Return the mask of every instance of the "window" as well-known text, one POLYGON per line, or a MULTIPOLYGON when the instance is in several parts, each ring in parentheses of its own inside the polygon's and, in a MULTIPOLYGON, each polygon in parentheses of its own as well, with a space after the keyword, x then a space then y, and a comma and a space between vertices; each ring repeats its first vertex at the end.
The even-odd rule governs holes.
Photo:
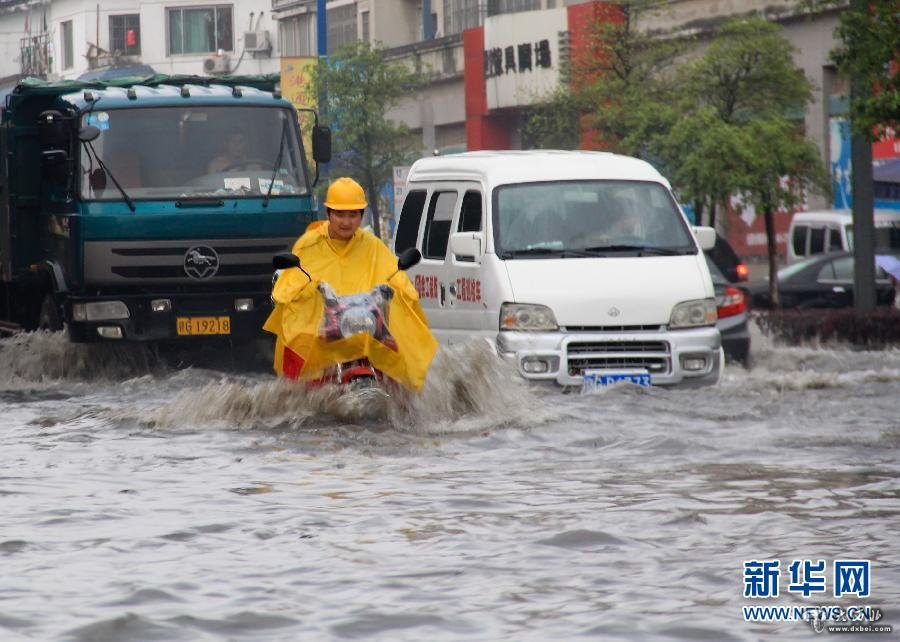
POLYGON ((467 191, 463 198, 459 220, 458 231, 463 232, 470 232, 481 231, 482 227, 482 201, 481 194, 476 191, 467 191))
POLYGON ((828 251, 838 251, 842 250, 842 241, 839 229, 835 228, 829 228, 828 243, 828 251))
POLYGON ((810 228, 810 235, 809 254, 819 254, 825 252, 825 228, 810 228))
POLYGON ((432 195, 424 234, 423 247, 424 245, 423 257, 433 259, 444 259, 446 255, 452 218, 458 195, 456 191, 446 191, 444 192, 436 192, 432 195))
POLYGON ((854 257, 849 256, 834 260, 832 264, 834 271, 835 279, 841 281, 854 281, 854 257))
POLYGON ((109 16, 109 30, 110 52, 126 55, 138 55, 141 53, 140 40, 140 18, 139 14, 127 14, 123 15, 113 15, 109 16))
POLYGON ((466 29, 479 26, 479 0, 444 0, 443 7, 444 31, 444 35, 450 35, 460 33, 466 29))
POLYGON ((522 11, 539 10, 541 6, 540 0, 488 0, 487 5, 488 16, 490 16, 507 13, 512 13, 522 11))
POLYGON ((802 256, 806 255, 806 237, 808 228, 805 226, 796 226, 793 231, 792 240, 792 245, 795 256, 802 256))
POLYGON ((62 69, 71 69, 74 65, 73 27, 72 21, 61 22, 61 39, 62 43, 61 50, 62 55, 61 60, 62 69))
POLYGON ((364 11, 360 13, 361 17, 362 27, 362 39, 365 43, 370 41, 370 18, 369 11, 364 11))
POLYGON ((198 8, 167 8, 169 47, 169 54, 192 54, 213 53, 219 50, 233 51, 232 6, 213 6, 198 8))
POLYGON ((333 54, 343 46, 357 41, 357 8, 356 3, 327 10, 327 54, 333 54))
POLYGON ((395 253, 399 254, 409 248, 416 246, 420 222, 424 207, 426 194, 425 190, 413 190, 406 195, 398 224, 395 240, 395 253))
POLYGON ((316 56, 315 39, 315 14, 304 14, 278 20, 280 45, 283 56, 316 56))

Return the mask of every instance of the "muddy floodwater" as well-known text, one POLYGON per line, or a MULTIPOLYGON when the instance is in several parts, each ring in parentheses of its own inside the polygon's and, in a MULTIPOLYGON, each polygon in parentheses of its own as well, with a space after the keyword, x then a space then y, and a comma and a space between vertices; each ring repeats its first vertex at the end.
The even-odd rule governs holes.
POLYGON ((738 640, 808 640, 823 636, 801 621, 747 621, 746 606, 866 605, 880 608, 894 635, 840 635, 840 640, 892 638, 900 627, 900 352, 778 346, 756 335, 751 370, 729 366, 718 386, 700 390, 642 389, 627 384, 586 396, 527 386, 478 343, 440 352, 421 397, 391 401, 384 421, 357 421, 345 400, 278 381, 255 359, 231 355, 190 366, 140 347, 72 346, 60 335, 37 333, 0 341, 0 641, 386 640, 395 641, 738 640), (833 595, 835 560, 868 561, 868 595, 833 595), (779 561, 778 596, 750 596, 745 561, 779 561), (794 560, 826 563, 822 590, 805 597, 789 587, 794 560))

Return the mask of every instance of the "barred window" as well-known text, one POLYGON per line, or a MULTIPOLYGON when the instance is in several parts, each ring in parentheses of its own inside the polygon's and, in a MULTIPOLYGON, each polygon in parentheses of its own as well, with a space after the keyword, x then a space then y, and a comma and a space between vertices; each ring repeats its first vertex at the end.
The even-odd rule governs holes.
POLYGON ((279 29, 279 40, 282 56, 313 56, 317 54, 315 41, 316 35, 316 28, 315 13, 309 13, 282 19, 278 21, 279 29))
POLYGON ((488 15, 494 15, 524 11, 537 10, 541 9, 541 4, 540 0, 488 0, 488 15))
POLYGON ((122 15, 113 15, 109 16, 109 26, 110 52, 128 55, 138 55, 141 53, 140 36, 140 18, 139 14, 126 14, 122 15))
POLYGON ((449 35, 460 33, 466 29, 476 27, 480 25, 479 4, 479 0, 444 0, 443 6, 444 26, 444 35, 449 35))
POLYGON ((343 46, 357 41, 357 7, 355 3, 327 10, 327 53, 332 54, 343 46))

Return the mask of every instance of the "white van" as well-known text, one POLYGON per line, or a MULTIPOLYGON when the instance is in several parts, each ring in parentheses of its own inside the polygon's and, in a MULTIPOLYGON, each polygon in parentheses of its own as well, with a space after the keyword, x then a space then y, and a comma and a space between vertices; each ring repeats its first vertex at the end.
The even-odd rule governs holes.
MULTIPOLYGON (((793 216, 789 229, 787 253, 788 262, 792 263, 819 254, 835 251, 853 251, 853 221, 851 209, 818 211, 798 212, 793 216)), ((900 253, 900 210, 876 209, 874 213, 875 250, 890 253, 900 253)))
POLYGON ((520 375, 530 380, 554 381, 563 386, 595 387, 622 379, 641 384, 711 384, 718 380, 723 360, 713 287, 700 244, 707 249, 716 242, 713 228, 694 228, 697 238, 673 197, 668 182, 650 165, 638 159, 601 152, 508 151, 478 152, 420 159, 410 168, 405 199, 395 237, 395 252, 418 246, 424 259, 410 271, 434 335, 445 345, 482 337, 491 340, 500 354, 515 360, 520 375))

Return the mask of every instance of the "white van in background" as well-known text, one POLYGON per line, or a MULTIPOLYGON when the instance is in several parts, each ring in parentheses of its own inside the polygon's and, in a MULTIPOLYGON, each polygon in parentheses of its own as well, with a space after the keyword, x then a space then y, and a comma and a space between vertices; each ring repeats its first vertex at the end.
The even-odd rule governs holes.
POLYGON ((509 151, 469 153, 420 159, 409 170, 406 195, 395 238, 395 252, 417 246, 424 259, 409 271, 435 337, 444 344, 462 343, 476 337, 488 338, 500 354, 514 361, 522 377, 590 389, 620 380, 646 385, 715 384, 724 363, 713 288, 703 251, 716 243, 713 228, 691 228, 672 195, 669 184, 651 165, 638 159, 600 152, 509 151))
MULTIPOLYGON (((853 218, 850 210, 826 210, 822 211, 798 212, 793 216, 789 230, 787 249, 787 257, 789 264, 819 254, 835 251, 853 251, 853 218)), ((875 251, 885 251, 889 253, 900 253, 900 210, 875 209, 874 213, 875 251)))

